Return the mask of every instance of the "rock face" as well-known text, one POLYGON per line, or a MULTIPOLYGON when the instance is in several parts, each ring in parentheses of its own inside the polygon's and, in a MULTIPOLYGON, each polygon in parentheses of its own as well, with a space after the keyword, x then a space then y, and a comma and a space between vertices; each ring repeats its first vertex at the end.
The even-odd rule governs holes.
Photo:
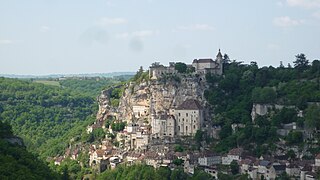
POLYGON ((288 106, 276 104, 253 104, 252 110, 251 113, 252 121, 254 122, 258 115, 262 116, 266 115, 269 111, 274 109, 279 110, 280 110, 284 108, 297 108, 294 106, 288 106))
POLYGON ((104 90, 98 98, 99 106, 99 111, 97 117, 99 119, 106 119, 108 115, 116 116, 118 120, 129 122, 149 122, 151 116, 155 114, 155 116, 167 113, 170 113, 170 109, 174 109, 188 99, 195 99, 199 101, 203 107, 207 107, 207 103, 204 98, 204 90, 208 87, 203 79, 203 78, 193 75, 187 75, 175 74, 174 77, 167 77, 156 80, 144 81, 140 83, 132 83, 127 84, 120 100, 119 107, 113 109, 110 105, 110 94, 112 89, 104 90))

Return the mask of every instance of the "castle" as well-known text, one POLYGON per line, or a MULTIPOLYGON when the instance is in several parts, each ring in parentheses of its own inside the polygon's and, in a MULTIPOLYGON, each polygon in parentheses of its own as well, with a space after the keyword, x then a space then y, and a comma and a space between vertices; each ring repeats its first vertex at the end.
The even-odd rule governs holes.
MULTIPOLYGON (((223 73, 223 57, 221 53, 220 48, 217 55, 216 54, 216 59, 214 60, 210 58, 202 59, 194 59, 191 65, 187 65, 194 68, 196 74, 203 75, 209 73, 215 74, 218 75, 222 75, 223 73)), ((169 63, 169 66, 160 65, 160 63, 153 63, 153 65, 149 67, 149 75, 150 79, 157 79, 161 77, 162 75, 167 74, 173 74, 177 73, 177 70, 175 70, 175 63, 170 62, 172 63, 169 63)))

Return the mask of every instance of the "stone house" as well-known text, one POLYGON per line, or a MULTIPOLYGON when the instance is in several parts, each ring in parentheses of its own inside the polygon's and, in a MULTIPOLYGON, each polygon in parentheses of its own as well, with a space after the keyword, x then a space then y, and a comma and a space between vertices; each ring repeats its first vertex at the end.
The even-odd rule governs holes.
POLYGON ((294 163, 291 163, 287 165, 286 168, 286 173, 291 177, 298 177, 296 178, 300 177, 300 170, 299 166, 294 163))
POLYGON ((270 179, 272 180, 276 178, 276 177, 280 175, 284 172, 286 172, 286 165, 276 164, 273 165, 269 167, 271 168, 268 169, 265 177, 267 178, 265 179, 270 179))
POLYGON ((189 99, 185 101, 179 106, 179 107, 175 109, 176 129, 177 135, 182 136, 193 136, 196 134, 197 130, 200 130, 203 124, 204 118, 204 112, 202 107, 198 101, 193 99, 189 99))
POLYGON ((139 118, 143 116, 147 116, 149 112, 149 107, 140 105, 136 105, 132 106, 133 113, 135 118, 139 118))
POLYGON ((228 156, 223 156, 222 159, 222 164, 226 165, 230 165, 233 160, 234 162, 234 160, 238 162, 241 160, 242 152, 243 154, 243 149, 241 148, 233 148, 235 149, 231 149, 227 155, 228 156))
POLYGON ((194 67, 197 74, 205 74, 210 73, 220 75, 222 75, 223 71, 223 58, 219 48, 219 51, 214 62, 211 58, 207 59, 194 59, 192 63, 193 68, 194 67))
POLYGON ((200 157, 198 159, 198 164, 201 166, 209 166, 221 164, 221 156, 213 154, 209 154, 208 153, 200 155, 200 157))
POLYGON ((218 179, 218 171, 216 167, 206 167, 204 170, 204 171, 212 176, 213 176, 214 179, 218 179))
POLYGON ((167 136, 174 137, 175 133, 175 117, 171 115, 167 116, 168 115, 161 115, 156 118, 153 118, 151 124, 152 122, 152 134, 156 135, 156 137, 162 137, 167 136))

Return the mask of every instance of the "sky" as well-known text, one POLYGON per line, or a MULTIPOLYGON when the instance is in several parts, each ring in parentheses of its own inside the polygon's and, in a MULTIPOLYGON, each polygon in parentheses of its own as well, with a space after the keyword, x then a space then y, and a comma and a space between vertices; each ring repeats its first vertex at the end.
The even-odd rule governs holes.
POLYGON ((320 58, 320 0, 207 0, 85 0, 0 0, 0 74, 21 74, 36 75, 57 74, 102 73, 128 71, 137 71, 141 65, 146 69, 155 61, 165 65, 172 61, 190 63, 197 58, 215 58, 219 48, 223 54, 227 53, 232 60, 243 61, 247 63, 254 61, 258 62, 259 67, 271 65, 278 68, 281 60, 285 66, 293 62, 297 54, 304 53, 310 61, 320 58))

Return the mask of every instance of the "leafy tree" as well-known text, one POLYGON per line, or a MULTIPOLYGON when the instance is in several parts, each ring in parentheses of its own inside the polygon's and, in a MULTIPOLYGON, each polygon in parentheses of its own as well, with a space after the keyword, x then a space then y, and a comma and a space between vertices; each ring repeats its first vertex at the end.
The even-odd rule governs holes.
POLYGON ((178 166, 182 165, 184 161, 181 159, 174 159, 173 161, 173 165, 174 164, 178 166))
POLYGON ((297 145, 303 143, 303 136, 302 132, 294 131, 290 131, 287 137, 286 138, 287 143, 290 145, 297 145))
POLYGON ((175 148, 175 152, 183 152, 184 150, 184 148, 180 145, 176 145, 175 148))
POLYGON ((201 130, 197 130, 196 134, 195 134, 194 138, 196 141, 196 142, 200 144, 201 142, 202 140, 203 142, 203 137, 204 135, 202 131, 201 130))
POLYGON ((230 165, 231 172, 234 176, 235 175, 239 173, 239 166, 237 162, 233 160, 230 165))
POLYGON ((305 54, 301 53, 302 54, 298 54, 294 57, 296 57, 296 60, 292 63, 294 63, 294 67, 299 70, 303 70, 307 68, 309 63, 309 62, 306 57, 305 54))
POLYGON ((181 62, 177 62, 176 64, 175 62, 175 70, 176 70, 180 73, 186 73, 187 71, 187 65, 186 64, 181 62))
POLYGON ((312 105, 310 106, 306 109, 306 113, 305 120, 306 118, 305 124, 306 122, 307 127, 311 128, 315 128, 320 129, 320 107, 316 105, 312 105))

